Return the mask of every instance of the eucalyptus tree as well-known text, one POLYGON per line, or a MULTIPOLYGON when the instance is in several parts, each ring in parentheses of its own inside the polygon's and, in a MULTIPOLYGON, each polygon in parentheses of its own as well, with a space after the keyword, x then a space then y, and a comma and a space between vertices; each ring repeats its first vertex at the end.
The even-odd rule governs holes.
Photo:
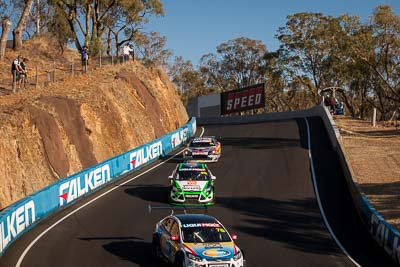
POLYGON ((338 48, 335 52, 335 56, 337 60, 332 74, 333 78, 340 79, 340 87, 344 90, 342 96, 347 109, 353 117, 359 117, 364 118, 371 109, 371 100, 374 96, 372 90, 374 82, 373 74, 368 66, 360 58, 358 54, 373 50, 371 30, 365 24, 361 23, 360 18, 356 16, 350 16, 346 14, 337 17, 340 27, 340 32, 338 32, 338 48))
POLYGON ((218 45, 216 54, 211 53, 203 56, 200 61, 200 70, 205 79, 208 86, 219 91, 223 91, 247 86, 265 81, 265 64, 266 62, 264 57, 267 52, 267 48, 261 41, 243 37, 240 37, 218 45))
MULTIPOLYGON (((48 30, 48 25, 53 22, 54 19, 59 19, 54 16, 58 16, 56 8, 52 6, 49 0, 34 0, 29 15, 27 26, 25 30, 25 34, 27 35, 28 39, 34 36, 39 36, 43 33, 46 33, 48 30)), ((60 29, 61 33, 64 29, 60 29)))
POLYGON ((278 29, 277 39, 282 43, 279 49, 280 63, 284 65, 287 78, 300 82, 309 89, 314 99, 313 101, 317 103, 319 100, 318 92, 325 87, 329 86, 333 86, 332 81, 327 74, 329 69, 332 65, 332 61, 331 52, 338 40, 337 32, 338 28, 338 23, 336 19, 330 16, 325 16, 320 13, 297 13, 289 16, 285 26, 278 29))
POLYGON ((205 86, 205 82, 204 78, 198 70, 194 68, 193 63, 189 60, 184 60, 182 56, 177 56, 172 63, 168 66, 167 72, 172 82, 176 85, 179 92, 184 103, 186 103, 189 98, 206 94, 211 91, 209 87, 205 86))
POLYGON ((376 79, 376 86, 374 87, 377 97, 375 105, 381 113, 384 119, 389 117, 391 113, 399 109, 400 105, 400 16, 395 14, 390 6, 378 6, 374 12, 372 18, 371 28, 372 32, 372 40, 374 47, 374 49, 368 53, 360 54, 360 58, 370 67, 373 72, 376 79))
POLYGON ((0 59, 3 59, 5 55, 7 41, 8 33, 10 32, 11 26, 11 21, 8 17, 4 17, 2 20, 2 30, 0 42, 0 59))
POLYGON ((152 31, 148 34, 139 34, 135 40, 135 49, 137 57, 141 59, 144 64, 148 66, 153 65, 158 65, 164 67, 166 70, 168 67, 169 61, 173 53, 170 49, 165 48, 167 41, 166 36, 162 36, 157 32, 152 31))
POLYGON ((33 4, 33 0, 24 0, 22 4, 22 11, 16 26, 13 30, 13 49, 16 50, 20 50, 22 47, 22 41, 23 33, 27 25, 28 20, 31 9, 33 4))
MULTIPOLYGON (((100 48, 102 38, 106 35, 110 36, 114 33, 114 38, 123 34, 127 35, 129 40, 133 39, 131 33, 148 21, 150 16, 157 14, 163 14, 163 7, 160 0, 50 0, 53 5, 57 5, 63 12, 64 17, 68 20, 70 29, 74 36, 75 45, 80 51, 82 44, 86 45, 90 45, 92 52, 97 53, 100 48), (83 36, 83 41, 80 40, 79 36, 83 36)), ((115 45, 121 45, 118 41, 115 45)))
MULTIPOLYGON (((149 22, 150 17, 154 16, 156 17, 165 15, 163 6, 160 0, 153 0, 149 1, 139 0, 123 0, 117 5, 116 5, 110 9, 110 15, 104 20, 104 24, 107 28, 108 33, 107 40, 108 45, 115 44, 115 49, 118 55, 121 46, 130 41, 139 42, 150 42, 152 38, 157 38, 151 33, 145 34, 143 31, 143 25, 149 22)), ((112 50, 111 47, 108 47, 108 50, 112 50)))

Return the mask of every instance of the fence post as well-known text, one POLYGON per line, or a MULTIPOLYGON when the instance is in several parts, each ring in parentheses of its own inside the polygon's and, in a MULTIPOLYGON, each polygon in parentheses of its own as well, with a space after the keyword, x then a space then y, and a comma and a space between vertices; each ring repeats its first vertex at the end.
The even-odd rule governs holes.
POLYGON ((39 79, 38 70, 38 66, 36 66, 36 81, 35 88, 37 89, 39 85, 39 79))
POLYGON ((15 94, 16 90, 16 70, 13 70, 13 77, 12 86, 12 90, 15 94))
POLYGON ((112 54, 111 56, 111 64, 113 67, 114 63, 114 58, 112 54))
POLYGON ((47 70, 46 73, 46 78, 47 86, 50 84, 51 80, 50 70, 47 70))
POLYGON ((74 77, 74 62, 72 62, 71 65, 71 76, 74 77))
POLYGON ((375 108, 373 108, 373 113, 372 122, 372 126, 375 127, 376 125, 376 115, 377 109, 375 108))
POLYGON ((56 82, 56 62, 54 62, 53 67, 53 82, 56 82))

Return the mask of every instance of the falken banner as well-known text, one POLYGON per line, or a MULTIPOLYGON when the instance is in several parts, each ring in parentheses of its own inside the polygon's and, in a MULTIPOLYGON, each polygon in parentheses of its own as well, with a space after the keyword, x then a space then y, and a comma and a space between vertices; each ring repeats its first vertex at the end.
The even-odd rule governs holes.
POLYGON ((392 225, 388 224, 385 220, 372 206, 366 197, 362 194, 361 205, 361 209, 364 221, 367 225, 370 233, 380 246, 393 258, 396 263, 400 263, 400 234, 392 225))
POLYGON ((265 84, 261 82, 261 84, 254 85, 247 87, 226 92, 221 93, 221 115, 233 113, 243 111, 265 107, 265 92, 264 88, 265 84))
POLYGON ((108 184, 119 179, 125 174, 133 172, 165 156, 186 144, 190 137, 194 135, 196 131, 196 120, 194 117, 188 124, 160 138, 121 154, 107 160, 66 178, 60 180, 32 194, 13 204, 0 212, 0 257, 11 243, 24 233, 49 215, 75 202, 79 199, 85 197, 108 184))

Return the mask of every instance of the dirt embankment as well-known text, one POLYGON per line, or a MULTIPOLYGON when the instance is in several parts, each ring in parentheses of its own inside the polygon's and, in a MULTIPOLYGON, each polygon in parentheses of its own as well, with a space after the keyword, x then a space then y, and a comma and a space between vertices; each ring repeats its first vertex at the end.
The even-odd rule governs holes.
POLYGON ((360 120, 352 119, 348 117, 336 116, 335 120, 340 130, 345 151, 348 160, 362 192, 366 195, 372 204, 387 221, 399 229, 400 229, 400 128, 393 125, 384 125, 380 123, 375 127, 371 127, 371 122, 360 120))
POLYGON ((174 87, 169 81, 165 73, 158 69, 149 70, 136 62, 130 62, 122 66, 105 67, 84 75, 68 78, 62 83, 55 83, 42 89, 29 88, 19 93, 0 97, 0 174, 0 209, 5 207, 23 197, 47 185, 97 163, 161 136, 185 124, 188 119, 185 109, 174 87))

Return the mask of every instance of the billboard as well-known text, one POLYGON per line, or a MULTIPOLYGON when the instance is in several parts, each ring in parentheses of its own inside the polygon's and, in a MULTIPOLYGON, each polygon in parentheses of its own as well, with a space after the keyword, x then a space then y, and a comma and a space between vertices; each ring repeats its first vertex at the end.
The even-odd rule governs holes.
POLYGON ((237 112, 265 107, 265 96, 264 83, 254 85, 247 87, 221 93, 221 115, 237 112))

